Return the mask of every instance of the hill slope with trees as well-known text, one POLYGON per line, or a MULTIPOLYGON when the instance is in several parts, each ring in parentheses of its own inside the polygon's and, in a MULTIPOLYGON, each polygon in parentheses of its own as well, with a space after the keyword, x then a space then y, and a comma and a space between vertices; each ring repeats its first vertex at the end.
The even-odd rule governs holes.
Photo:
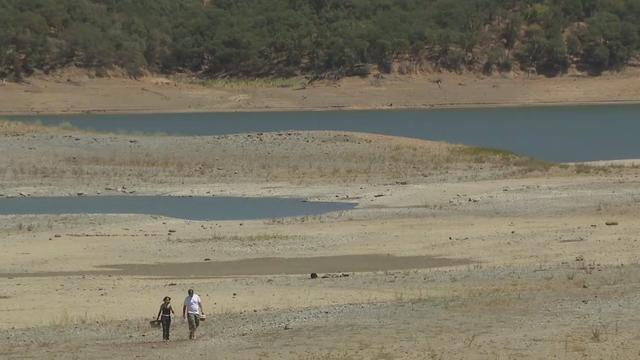
POLYGON ((593 74, 622 68, 637 55, 640 47, 640 1, 634 0, 123 0, 0 0, 0 78, 19 79, 36 71, 46 72, 70 66, 94 69, 99 73, 117 65, 134 77, 146 70, 163 73, 189 72, 204 77, 284 77, 304 74, 319 77, 338 77, 368 73, 372 67, 388 73, 399 60, 408 65, 400 71, 409 72, 422 67, 460 71, 468 70, 489 73, 517 68, 553 76, 565 72, 572 66, 593 74))

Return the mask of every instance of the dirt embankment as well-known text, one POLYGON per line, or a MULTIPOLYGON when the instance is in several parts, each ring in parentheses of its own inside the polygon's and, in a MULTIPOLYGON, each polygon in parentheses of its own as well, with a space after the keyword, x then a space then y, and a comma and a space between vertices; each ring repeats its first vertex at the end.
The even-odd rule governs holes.
POLYGON ((565 76, 553 78, 518 76, 497 76, 487 77, 470 74, 463 75, 444 73, 411 76, 389 75, 383 78, 349 78, 334 82, 305 83, 304 79, 284 84, 263 82, 209 82, 204 85, 171 78, 148 77, 137 80, 118 78, 94 78, 79 70, 69 70, 55 75, 31 77, 26 84, 5 83, 0 86, 0 114, 19 114, 105 112, 182 112, 365 109, 384 109, 536 105, 640 102, 640 71, 632 68, 622 72, 595 77, 579 76, 565 76))

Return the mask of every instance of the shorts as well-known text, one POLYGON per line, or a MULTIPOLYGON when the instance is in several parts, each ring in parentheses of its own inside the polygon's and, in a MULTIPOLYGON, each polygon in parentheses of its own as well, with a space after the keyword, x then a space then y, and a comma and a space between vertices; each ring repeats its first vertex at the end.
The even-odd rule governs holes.
POLYGON ((192 331, 198 328, 200 320, 199 318, 199 314, 189 313, 188 312, 187 317, 189 329, 190 330, 192 331))

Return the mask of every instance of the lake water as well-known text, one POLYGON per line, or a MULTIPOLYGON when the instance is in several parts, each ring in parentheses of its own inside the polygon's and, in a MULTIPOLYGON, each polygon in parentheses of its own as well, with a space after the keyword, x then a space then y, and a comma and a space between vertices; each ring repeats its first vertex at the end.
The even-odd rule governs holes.
POLYGON ((356 204, 348 203, 314 202, 307 202, 299 199, 281 198, 204 197, 135 196, 83 196, 81 197, 36 197, 0 198, 0 215, 35 214, 142 214, 157 215, 192 220, 238 220, 265 219, 298 216, 308 216, 353 209, 356 204))
POLYGON ((10 117, 19 121, 38 120, 45 124, 59 124, 66 121, 79 128, 100 131, 134 133, 163 133, 171 135, 218 135, 235 133, 298 130, 331 130, 367 132, 442 141, 507 150, 544 160, 559 162, 601 160, 640 158, 640 145, 638 139, 640 132, 640 105, 600 105, 594 106, 525 107, 511 108, 449 109, 410 111, 353 111, 222 113, 170 114, 104 115, 81 115, 10 117))

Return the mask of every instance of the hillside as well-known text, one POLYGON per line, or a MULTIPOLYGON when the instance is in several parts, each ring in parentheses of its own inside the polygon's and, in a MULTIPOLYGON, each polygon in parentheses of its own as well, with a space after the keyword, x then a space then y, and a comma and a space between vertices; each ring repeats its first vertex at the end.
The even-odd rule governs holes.
POLYGON ((637 55, 640 41, 640 3, 634 0, 604 1, 588 0, 316 0, 217 0, 0 0, 0 79, 19 80, 37 71, 48 72, 73 65, 94 70, 97 76, 103 76, 111 67, 121 67, 134 78, 147 71, 170 74, 185 72, 208 78, 245 77, 287 77, 306 74, 311 79, 393 72, 406 73, 444 69, 453 71, 508 72, 514 69, 548 75, 562 74, 572 68, 593 74, 621 69, 637 55))

